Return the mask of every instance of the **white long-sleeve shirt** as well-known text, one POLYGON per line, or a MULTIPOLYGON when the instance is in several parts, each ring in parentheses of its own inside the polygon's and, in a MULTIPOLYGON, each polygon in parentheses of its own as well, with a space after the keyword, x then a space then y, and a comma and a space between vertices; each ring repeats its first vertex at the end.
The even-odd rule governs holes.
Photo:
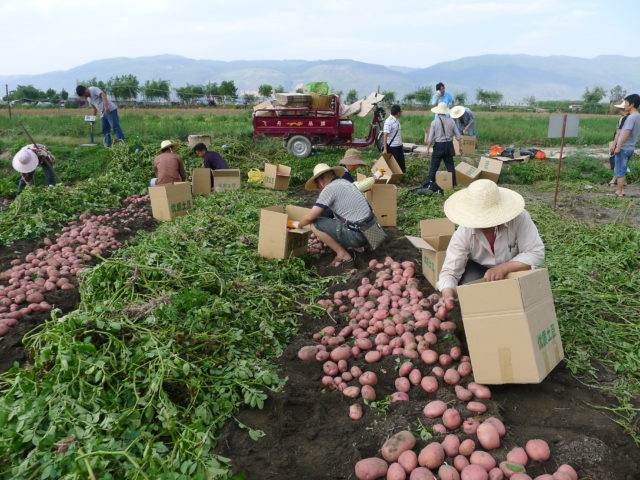
POLYGON ((446 288, 456 289, 459 281, 464 272, 469 259, 489 268, 510 261, 517 261, 532 266, 538 266, 543 263, 545 254, 544 246, 537 229, 528 212, 525 210, 514 219, 497 227, 493 253, 490 245, 482 230, 460 226, 454 233, 448 246, 445 259, 436 287, 441 291, 446 288))

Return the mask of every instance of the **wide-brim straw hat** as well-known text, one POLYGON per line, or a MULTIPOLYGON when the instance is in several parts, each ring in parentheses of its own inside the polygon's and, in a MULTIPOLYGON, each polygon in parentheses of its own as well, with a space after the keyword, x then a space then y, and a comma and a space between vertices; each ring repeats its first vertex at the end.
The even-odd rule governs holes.
POLYGON ((12 161, 12 165, 15 170, 21 173, 29 173, 34 171, 38 165, 39 161, 36 153, 27 147, 24 147, 16 153, 12 161))
POLYGON ((361 155, 360 151, 354 148, 349 148, 345 153, 345 155, 342 160, 340 160, 339 164, 347 166, 351 165, 364 166, 368 165, 361 159, 361 155))
POLYGON ((619 109, 625 108, 625 103, 623 99, 619 104, 615 104, 614 107, 617 108, 621 108, 619 109))
POLYGON ((450 117, 454 119, 455 119, 459 118, 463 116, 465 112, 465 107, 460 105, 456 106, 454 106, 450 111, 450 117))
POLYGON ((524 210, 525 202, 520 194, 510 189, 499 187, 493 181, 486 179, 482 179, 472 182, 467 189, 456 192, 447 199, 444 204, 445 215, 454 223, 469 228, 489 228, 503 224, 515 218, 524 210))
POLYGON ((160 149, 157 151, 161 152, 165 149, 169 148, 170 147, 175 147, 179 146, 179 143, 171 141, 172 140, 164 140, 161 142, 160 149))
POLYGON ((318 178, 325 173, 329 171, 333 171, 337 177, 342 177, 344 170, 341 166, 331 167, 325 163, 321 163, 316 165, 313 170, 313 176, 307 181, 305 185, 305 189, 309 191, 320 190, 315 181, 318 178))
POLYGON ((451 111, 447 106, 445 102, 441 102, 435 107, 431 108, 431 112, 444 115, 446 114, 450 114, 451 111))

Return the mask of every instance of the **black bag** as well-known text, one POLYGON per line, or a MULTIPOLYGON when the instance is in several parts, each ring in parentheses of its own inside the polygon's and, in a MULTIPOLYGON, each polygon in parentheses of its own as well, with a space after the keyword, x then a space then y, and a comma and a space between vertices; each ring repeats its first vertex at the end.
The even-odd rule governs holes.
POLYGON ((416 189, 410 190, 411 193, 425 195, 433 195, 437 194, 444 195, 444 191, 436 182, 432 181, 425 181, 421 187, 416 189))
POLYGON ((610 155, 609 159, 610 169, 613 170, 614 170, 615 166, 615 155, 610 155))

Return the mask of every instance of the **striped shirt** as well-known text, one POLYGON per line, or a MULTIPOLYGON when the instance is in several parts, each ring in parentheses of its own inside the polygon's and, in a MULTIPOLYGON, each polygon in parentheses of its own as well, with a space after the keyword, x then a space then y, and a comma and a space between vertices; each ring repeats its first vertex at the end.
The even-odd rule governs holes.
POLYGON ((324 208, 330 208, 336 215, 349 222, 356 223, 363 221, 370 217, 372 211, 365 197, 354 184, 341 178, 336 178, 321 191, 316 201, 315 205, 324 208))
POLYGON ((428 144, 452 141, 454 135, 456 139, 461 140, 461 135, 454 120, 447 117, 441 116, 438 118, 434 119, 429 130, 427 142, 428 144))
POLYGON ((402 141, 401 126, 399 120, 391 115, 385 120, 383 128, 383 133, 387 133, 387 141, 390 141, 389 146, 393 147, 402 145, 402 141))

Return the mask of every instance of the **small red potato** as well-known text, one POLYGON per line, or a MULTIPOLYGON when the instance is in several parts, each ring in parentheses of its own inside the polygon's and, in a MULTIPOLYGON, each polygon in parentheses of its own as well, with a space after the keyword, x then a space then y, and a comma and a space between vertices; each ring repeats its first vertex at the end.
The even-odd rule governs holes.
POLYGON ((462 401, 468 402, 473 396, 473 394, 468 390, 462 386, 460 385, 456 385, 455 388, 455 392, 458 399, 462 401))
POLYGON ((408 379, 409 377, 409 381, 414 385, 417 385, 421 383, 422 377, 421 371, 417 369, 413 369, 409 374, 408 379))
POLYGON ((409 397, 407 393, 403 392, 394 392, 391 397, 391 401, 393 402, 402 401, 408 401, 409 397))
POLYGON ((490 450, 498 448, 500 445, 500 438, 497 430, 491 423, 484 423, 480 424, 476 432, 479 442, 485 450, 490 450))
POLYGON ((382 356, 382 355, 379 351, 371 350, 372 351, 368 351, 365 355, 365 362, 370 363, 375 363, 381 360, 382 356))
POLYGON ((482 466, 488 473, 491 470, 496 467, 496 460, 489 453, 482 451, 474 451, 471 455, 470 459, 470 463, 482 466))
POLYGON ((464 440, 460 443, 459 452, 462 455, 466 456, 470 456, 473 452, 475 449, 475 443, 474 441, 470 439, 465 439, 467 440, 464 440))
POLYGON ((317 355, 318 349, 316 345, 310 345, 308 346, 304 346, 300 348, 297 354, 297 355, 300 360, 307 361, 315 358, 316 353, 317 355))
POLYGON ((424 415, 428 418, 435 418, 439 417, 444 413, 447 408, 446 404, 440 400, 435 400, 430 402, 425 406, 423 411, 424 415))
POLYGON ((410 381, 405 377, 398 377, 395 381, 395 387, 397 391, 406 393, 410 391, 411 385, 410 381))
POLYGON ((433 350, 426 350, 422 352, 421 357, 421 358, 425 364, 429 365, 433 365, 431 364, 437 363, 436 362, 438 358, 438 353, 433 350))
POLYGON ((388 464, 382 459, 376 457, 372 457, 358 461, 355 466, 355 475, 360 480, 375 480, 380 477, 385 476, 388 470, 388 464))
POLYGON ((483 403, 475 401, 470 401, 472 402, 467 403, 466 407, 468 411, 475 413, 482 413, 486 412, 486 407, 483 403))
POLYGON ((407 450, 402 452, 397 460, 400 465, 402 465, 406 473, 408 474, 416 468, 418 464, 418 460, 417 455, 413 450, 407 450))
POLYGON ((432 368, 432 373, 438 377, 443 377, 444 375, 444 371, 441 367, 437 366, 432 368))
POLYGON ((503 480, 504 476, 503 471, 496 467, 489 471, 489 480, 503 480))
POLYGON ((460 480, 460 474, 456 468, 445 464, 440 466, 438 471, 438 475, 441 480, 460 480))
MULTIPOLYGON (((550 476, 552 480, 571 480, 571 477, 568 473, 557 471, 552 475, 550 476)), ((537 477, 535 478, 539 478, 541 477, 537 477)))
POLYGON ((422 467, 418 467, 412 471, 409 480, 436 480, 436 478, 430 470, 426 468, 422 467))
POLYGON ((469 460, 463 455, 457 455, 454 459, 454 460, 453 464, 456 469, 460 473, 464 468, 470 464, 469 460))
POLYGON ((476 419, 472 418, 468 418, 464 421, 463 425, 463 429, 464 433, 471 435, 476 434, 479 426, 479 422, 476 419))
POLYGON ((506 458, 507 462, 519 464, 525 466, 528 462, 528 457, 526 452, 524 448, 519 447, 515 447, 508 453, 506 458))
POLYGON ((336 363, 332 361, 328 361, 323 364, 323 370, 326 375, 329 375, 334 376, 338 374, 338 367, 336 363))
POLYGON ((461 480, 488 480, 488 474, 486 470, 482 467, 478 465, 471 464, 465 467, 461 473, 461 480))
POLYGON ((354 386, 349 386, 344 389, 342 393, 344 395, 349 398, 358 398, 360 394, 360 387, 354 386))
POLYGON ((426 467, 432 470, 438 468, 444 461, 445 457, 445 453, 440 443, 432 442, 422 449, 418 457, 418 462, 420 466, 426 467))
POLYGON ((384 459, 390 462, 394 462, 397 461, 401 454, 406 451, 410 450, 415 446, 416 440, 413 434, 409 430, 404 430, 392 435, 383 445, 381 449, 381 453, 384 459))
POLYGON ((437 433, 445 433, 447 432, 447 428, 442 424, 438 423, 432 426, 433 431, 437 433))
POLYGON ((336 348, 332 350, 330 354, 331 358, 334 362, 338 362, 340 360, 346 360, 350 358, 352 354, 351 348, 347 345, 341 345, 336 348))
POLYGON ((499 464, 499 468, 501 469, 503 473, 506 478, 510 478, 514 475, 520 472, 525 473, 525 468, 523 465, 506 461, 504 461, 499 464))
POLYGON ((526 452, 529 458, 536 461, 545 461, 549 459, 550 455, 550 450, 548 445, 546 441, 538 439, 533 439, 528 441, 525 447, 526 452))
POLYGON ((394 463, 389 466, 387 473, 386 480, 405 480, 407 474, 404 468, 398 463, 394 463))
POLYGON ((373 372, 371 371, 367 371, 360 375, 358 379, 361 385, 376 385, 378 380, 377 375, 373 372))
POLYGON ((461 425, 462 421, 461 417, 458 411, 452 408, 448 408, 443 414, 442 418, 443 418, 442 422, 448 429, 452 430, 457 428, 461 425))
POLYGON ((490 399, 491 395, 489 388, 483 385, 479 384, 475 382, 471 382, 466 388, 473 393, 476 398, 481 399, 490 399))
POLYGON ((462 362, 458 365, 457 369, 458 373, 462 376, 467 376, 471 374, 472 372, 472 367, 470 362, 462 362))
POLYGON ((374 389, 373 386, 369 385, 364 385, 361 390, 361 394, 363 399, 370 401, 375 401, 376 397, 376 394, 374 389))
POLYGON ((402 376, 408 376, 410 373, 414 368, 414 366, 412 362, 409 361, 402 364, 399 369, 399 375, 402 376))
POLYGON ((433 393, 437 391, 439 387, 438 381, 436 377, 430 376, 423 376, 420 383, 423 390, 429 393, 433 393))
POLYGON ((444 439, 441 444, 447 457, 454 457, 459 454, 460 440, 457 435, 449 434, 444 439))
POLYGON ((363 415, 363 409, 361 405, 359 404, 354 404, 349 407, 349 418, 356 421, 361 419, 363 415))
POLYGON ((459 373, 456 369, 450 368, 446 370, 446 371, 443 378, 445 382, 446 383, 450 385, 454 385, 458 383, 460 380, 460 375, 459 373))
POLYGON ((578 480, 578 475, 577 473, 573 467, 567 464, 564 464, 559 466, 556 473, 559 472, 563 472, 568 474, 571 478, 571 480, 578 480))

